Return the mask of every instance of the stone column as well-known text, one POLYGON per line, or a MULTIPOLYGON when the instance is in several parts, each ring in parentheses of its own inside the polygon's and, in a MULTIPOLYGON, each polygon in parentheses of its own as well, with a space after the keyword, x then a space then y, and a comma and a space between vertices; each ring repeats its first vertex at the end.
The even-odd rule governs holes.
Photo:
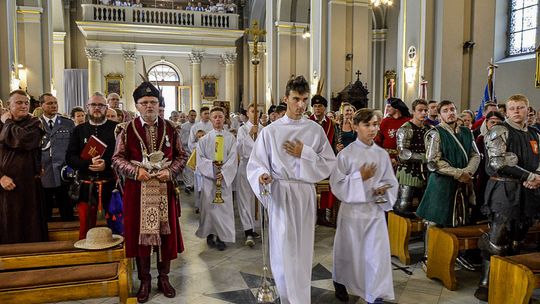
POLYGON ((136 49, 124 49, 123 54, 125 69, 124 74, 124 87, 123 91, 124 109, 126 110, 136 112, 135 104, 133 98, 133 92, 135 88, 136 68, 136 49))
POLYGON ((54 88, 56 91, 56 96, 58 100, 58 108, 59 112, 64 113, 68 113, 71 109, 66 109, 66 105, 64 87, 64 80, 65 58, 65 40, 66 32, 53 32, 53 59, 54 65, 53 76, 54 88))
POLYGON ((230 112, 236 112, 238 109, 235 93, 236 82, 235 79, 235 63, 238 55, 234 52, 229 52, 222 55, 223 62, 225 63, 225 100, 230 102, 230 112))
POLYGON ((86 55, 88 59, 88 91, 90 96, 96 92, 102 92, 102 84, 101 80, 102 76, 101 67, 101 60, 103 56, 102 50, 98 48, 90 48, 86 47, 85 50, 86 55))
POLYGON ((192 109, 196 111, 199 116, 201 105, 201 64, 203 56, 203 52, 192 52, 189 56, 189 60, 191 64, 192 70, 192 109))
POLYGON ((372 95, 369 102, 368 106, 377 109, 384 110, 384 87, 385 59, 386 47, 387 33, 387 29, 373 29, 372 32, 372 78, 371 87, 372 95))

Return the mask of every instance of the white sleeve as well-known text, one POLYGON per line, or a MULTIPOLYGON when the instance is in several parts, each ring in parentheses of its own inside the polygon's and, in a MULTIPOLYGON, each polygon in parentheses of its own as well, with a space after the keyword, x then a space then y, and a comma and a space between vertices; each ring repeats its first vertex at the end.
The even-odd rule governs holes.
POLYGON ((261 199, 260 194, 260 190, 259 177, 265 173, 270 175, 271 169, 270 163, 271 151, 271 147, 267 143, 267 138, 266 140, 267 133, 264 128, 255 142, 254 146, 249 158, 246 171, 248 180, 253 191, 258 198, 261 199))
POLYGON ((360 173, 359 168, 347 168, 346 160, 348 156, 342 152, 348 150, 344 150, 338 154, 338 164, 330 176, 330 186, 334 195, 341 201, 347 203, 366 203, 366 196, 364 184, 360 173))
POLYGON ((304 144, 299 162, 299 179, 311 183, 317 183, 324 179, 328 178, 336 164, 336 158, 332 149, 322 128, 318 128, 318 134, 314 135, 319 137, 320 139, 317 147, 311 147, 304 144))

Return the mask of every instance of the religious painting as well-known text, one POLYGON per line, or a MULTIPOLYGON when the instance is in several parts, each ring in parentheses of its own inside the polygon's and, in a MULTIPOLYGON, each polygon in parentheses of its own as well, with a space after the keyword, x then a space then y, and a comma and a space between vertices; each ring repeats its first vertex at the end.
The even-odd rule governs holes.
POLYGON ((202 82, 203 98, 204 99, 211 101, 217 99, 218 91, 218 82, 217 84, 218 79, 214 76, 205 76, 201 78, 202 82))
POLYGON ((394 96, 395 98, 395 94, 396 84, 397 84, 396 79, 397 75, 395 71, 391 70, 385 72, 384 79, 384 99, 386 99, 390 97, 390 96, 394 96))
POLYGON ((226 117, 228 117, 230 112, 230 102, 228 101, 214 101, 213 103, 213 107, 220 107, 224 109, 226 117))
POLYGON ((123 75, 121 74, 110 73, 105 76, 105 95, 107 96, 111 93, 117 93, 122 99, 123 87, 123 75))
POLYGON ((536 88, 540 88, 540 45, 539 45, 536 50, 536 65, 535 82, 535 86, 536 88))

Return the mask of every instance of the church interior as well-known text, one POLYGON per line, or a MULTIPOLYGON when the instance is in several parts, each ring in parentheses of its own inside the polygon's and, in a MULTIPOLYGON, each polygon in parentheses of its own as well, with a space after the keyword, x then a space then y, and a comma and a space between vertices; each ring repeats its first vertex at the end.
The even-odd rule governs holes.
MULTIPOLYGON (((83 113, 96 91, 107 97, 117 93, 119 114, 139 116, 140 107, 134 93, 147 75, 148 81, 159 89, 165 118, 194 110, 199 120, 199 113, 217 106, 225 108, 225 114, 236 120, 254 103, 259 116, 269 118, 269 109, 287 100, 289 81, 302 74, 309 84, 309 99, 318 94, 328 101, 326 109, 338 114, 346 103, 385 112, 389 98, 400 98, 409 109, 416 99, 454 102, 458 114, 466 110, 481 117, 486 101, 502 105, 513 94, 524 94, 529 100, 529 116, 540 126, 540 41, 538 0, 198 0, 3 0, 0 4, 0 113, 6 113, 12 91, 23 90, 29 97, 29 113, 35 115, 43 93, 50 93, 57 101, 57 115, 72 119, 77 106, 83 113)), ((386 215, 391 256, 394 298, 374 303, 433 304, 540 303, 540 256, 526 262, 502 258, 496 262, 491 258, 491 276, 499 270, 498 282, 490 283, 489 302, 475 298, 482 266, 456 262, 464 251, 479 251, 479 240, 488 228, 487 220, 468 230, 462 227, 430 228, 428 249, 425 241, 426 225, 422 220, 398 216, 391 212, 386 215), (429 263, 422 259, 429 250, 429 263)), ((136 303, 140 277, 134 259, 128 259, 121 246, 100 250, 71 250, 74 242, 79 240, 79 221, 62 221, 56 205, 48 228, 49 244, 35 243, 0 244, 0 303, 77 303, 93 304, 136 303)), ((201 216, 193 189, 184 184, 176 189, 181 211, 178 218, 184 250, 170 265, 169 281, 176 290, 174 298, 165 295, 153 284, 147 302, 159 304, 278 303, 259 300, 266 236, 254 239, 254 245, 246 246, 236 191, 233 195, 236 240, 223 251, 209 247, 210 243, 196 236, 201 216)), ((311 275, 311 298, 298 303, 343 303, 335 295, 333 280, 334 244, 339 206, 323 209, 324 223, 315 226, 311 275)), ((526 240, 528 252, 539 251, 540 225, 529 229, 526 240)), ((161 275, 158 254, 152 254, 151 274, 154 279, 161 275)), ((318 202, 328 187, 328 181, 314 184, 318 202)), ((348 303, 369 303, 363 297, 351 293, 348 303)), ((11 231, 0 223, 0 235, 8 235, 11 231)), ((98 219, 97 226, 106 226, 105 219, 98 219)), ((259 221, 251 230, 262 231, 259 221)), ((307 105, 308 117, 315 109, 307 105)), ((269 285, 276 284, 269 274, 269 285)))

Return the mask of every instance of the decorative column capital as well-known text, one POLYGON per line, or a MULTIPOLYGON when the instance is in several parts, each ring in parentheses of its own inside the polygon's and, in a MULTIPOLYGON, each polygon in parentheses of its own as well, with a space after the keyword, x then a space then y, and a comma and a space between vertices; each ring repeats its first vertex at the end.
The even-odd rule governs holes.
POLYGON ((101 60, 103 56, 103 51, 99 48, 90 48, 86 47, 85 49, 85 53, 88 59, 91 60, 96 60, 101 61, 101 60))
POLYGON ((123 57, 125 61, 136 61, 137 56, 136 55, 136 50, 134 49, 123 49, 123 57))
POLYGON ((221 55, 221 57, 224 63, 227 64, 235 64, 237 57, 237 53, 233 52, 228 52, 226 53, 221 55))
POLYGON ((189 60, 191 64, 199 64, 202 62, 203 56, 203 52, 198 51, 194 51, 187 56, 189 56, 189 60))

